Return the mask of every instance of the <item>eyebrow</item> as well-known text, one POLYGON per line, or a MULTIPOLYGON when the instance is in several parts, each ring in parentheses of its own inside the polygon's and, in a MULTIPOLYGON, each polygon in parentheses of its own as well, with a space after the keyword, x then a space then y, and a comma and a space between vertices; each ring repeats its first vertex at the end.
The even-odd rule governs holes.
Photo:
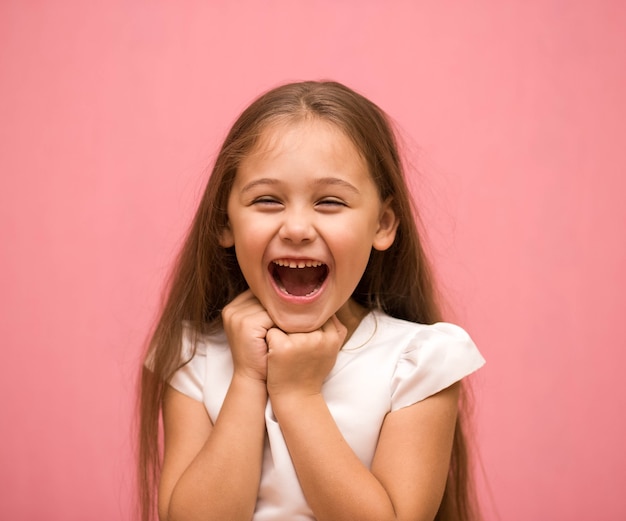
POLYGON ((262 185, 276 185, 280 183, 280 181, 276 179, 268 178, 261 178, 252 181, 244 186, 241 190, 242 194, 250 191, 256 187, 262 185))
MULTIPOLYGON (((360 194, 360 191, 352 184, 340 178, 330 176, 317 179, 312 183, 316 186, 320 186, 327 185, 344 187, 345 188, 356 194, 360 194)), ((252 181, 244 186, 240 192, 245 193, 252 190, 258 186, 269 185, 277 185, 281 183, 278 179, 268 178, 261 178, 252 181)))
POLYGON ((360 192, 354 185, 340 178, 334 177, 325 177, 319 179, 315 181, 314 185, 331 185, 343 187, 355 193, 355 194, 359 194, 360 192))

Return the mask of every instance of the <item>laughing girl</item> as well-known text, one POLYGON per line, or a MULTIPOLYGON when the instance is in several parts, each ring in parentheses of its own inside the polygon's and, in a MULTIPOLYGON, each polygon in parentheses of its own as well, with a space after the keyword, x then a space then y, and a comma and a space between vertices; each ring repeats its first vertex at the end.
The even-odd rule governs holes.
POLYGON ((223 144, 171 278, 165 303, 150 343, 141 382, 140 474, 144 520, 152 519, 155 503, 161 521, 204 520, 367 521, 474 520, 460 406, 463 378, 485 363, 469 336, 461 328, 441 321, 431 274, 418 231, 395 140, 387 117, 376 105, 345 86, 332 82, 305 82, 281 86, 261 96, 240 115, 223 144))

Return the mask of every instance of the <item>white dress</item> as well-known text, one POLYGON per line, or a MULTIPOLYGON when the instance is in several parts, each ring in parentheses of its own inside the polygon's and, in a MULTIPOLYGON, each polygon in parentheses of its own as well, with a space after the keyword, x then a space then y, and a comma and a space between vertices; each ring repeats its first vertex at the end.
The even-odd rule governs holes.
MULTIPOLYGON (((322 392, 331 413, 344 437, 363 464, 369 468, 373 459, 381 426, 387 413, 413 404, 434 394, 478 369, 484 364, 484 359, 466 332, 459 327, 448 323, 422 325, 396 319, 378 311, 372 311, 362 321, 338 355, 336 363, 324 383, 322 392)), ((265 414, 267 432, 258 499, 253 521, 283 520, 295 521, 314 520, 313 515, 304 498, 281 431, 268 401, 265 414)), ((217 418, 232 377, 233 369, 232 358, 224 332, 198 337, 195 354, 190 362, 175 373, 170 382, 174 388, 196 400, 203 402, 212 421, 217 418)), ((193 348, 186 334, 183 343, 183 358, 189 358, 193 348)))

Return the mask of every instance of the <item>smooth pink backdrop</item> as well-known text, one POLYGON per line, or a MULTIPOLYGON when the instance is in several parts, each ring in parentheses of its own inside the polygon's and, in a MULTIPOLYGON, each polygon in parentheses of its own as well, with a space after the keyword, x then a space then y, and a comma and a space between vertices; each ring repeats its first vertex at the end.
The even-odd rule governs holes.
POLYGON ((333 77, 357 89, 384 107, 399 123, 410 159, 419 171, 413 178, 440 274, 455 313, 453 318, 471 332, 489 362, 476 379, 478 442, 487 479, 479 482, 488 520, 615 521, 626 519, 626 398, 621 381, 626 363, 624 332, 626 247, 626 102, 626 4, 618 1, 384 1, 91 2, 73 1, 25 2, 0 2, 0 338, 2 342, 2 376, 0 380, 0 513, 2 519, 64 521, 133 519, 132 416, 136 373, 142 342, 155 313, 163 279, 189 220, 214 152, 237 113, 259 92, 287 80, 333 77))

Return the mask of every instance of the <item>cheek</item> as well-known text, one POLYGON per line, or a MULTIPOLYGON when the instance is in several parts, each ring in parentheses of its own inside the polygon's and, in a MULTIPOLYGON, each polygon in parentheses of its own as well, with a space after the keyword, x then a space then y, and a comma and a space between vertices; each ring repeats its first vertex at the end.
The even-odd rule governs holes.
POLYGON ((231 220, 231 228, 234 240, 236 246, 249 248, 266 241, 270 230, 268 224, 265 220, 246 216, 247 217, 239 217, 231 220))
POLYGON ((263 261, 271 236, 266 227, 261 225, 258 221, 250 220, 238 220, 232 224, 235 250, 238 263, 242 272, 249 283, 260 275, 263 269, 263 261))
POLYGON ((356 230, 352 228, 336 235, 333 239, 331 248, 335 261, 351 269, 364 268, 367 263, 371 249, 371 242, 368 234, 363 230, 356 230))
POLYGON ((342 271, 342 275, 351 280, 360 280, 367 265, 372 249, 375 232, 375 225, 365 219, 360 222, 353 222, 344 226, 337 230, 337 233, 333 235, 331 248, 338 270, 342 271))
POLYGON ((259 257, 261 257, 266 247, 266 242, 262 240, 260 233, 257 230, 252 233, 235 236, 234 244, 238 259, 240 263, 246 263, 257 262, 259 257))

